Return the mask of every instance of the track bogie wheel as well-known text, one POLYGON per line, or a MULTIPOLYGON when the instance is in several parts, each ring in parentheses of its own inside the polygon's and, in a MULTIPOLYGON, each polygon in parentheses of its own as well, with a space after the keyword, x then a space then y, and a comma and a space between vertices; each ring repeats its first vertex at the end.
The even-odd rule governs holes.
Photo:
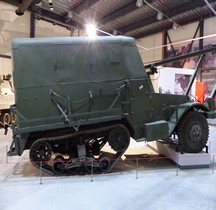
POLYGON ((111 163, 110 164, 110 159, 107 157, 103 157, 99 159, 99 170, 102 172, 107 172, 109 170, 111 163))
POLYGON ((178 130, 177 130, 179 145, 182 145, 183 149, 184 152, 193 153, 197 153, 202 151, 208 141, 209 129, 207 121, 205 117, 202 113, 195 111, 191 111, 187 113, 186 114, 180 122, 178 126, 178 130))
POLYGON ((54 162, 52 168, 54 173, 57 174, 61 174, 63 173, 65 168, 64 166, 65 162, 64 158, 60 155, 58 156, 56 156, 55 160, 54 158, 54 162))
MULTIPOLYGON (((71 175, 75 175, 79 173, 80 168, 79 164, 77 167, 68 168, 68 171, 71 175)), ((75 164, 79 161, 75 158, 70 157, 70 159, 68 161, 68 165, 73 164, 75 164)))
POLYGON ((87 160, 84 164, 84 168, 87 173, 88 174, 92 174, 90 173, 96 171, 97 167, 95 167, 95 163, 96 163, 94 159, 90 160, 91 159, 87 160))

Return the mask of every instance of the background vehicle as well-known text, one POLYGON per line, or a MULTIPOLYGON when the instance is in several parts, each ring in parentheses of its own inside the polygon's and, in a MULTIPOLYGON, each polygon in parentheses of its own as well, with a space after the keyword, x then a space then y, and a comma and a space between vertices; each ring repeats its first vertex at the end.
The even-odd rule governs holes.
POLYGON ((7 75, 0 75, 0 125, 2 126, 7 125, 11 122, 10 109, 10 105, 14 104, 14 95, 12 87, 11 79, 11 75, 9 74, 7 75))
MULTIPOLYGON (((206 118, 215 117, 215 113, 211 107, 197 102, 192 102, 187 95, 172 95, 155 93, 149 76, 145 70, 133 38, 118 36, 120 37, 101 37, 91 40, 87 37, 49 38, 21 39, 14 40, 12 44, 14 69, 13 74, 15 94, 15 105, 11 107, 12 113, 16 115, 16 121, 12 122, 13 140, 8 155, 22 155, 24 150, 30 149, 30 158, 34 166, 38 167, 42 166, 43 170, 52 173, 75 173, 83 167, 88 173, 91 167, 104 171, 109 171, 115 164, 116 160, 122 156, 128 147, 131 137, 138 141, 148 141, 160 139, 166 140, 174 134, 178 135, 178 149, 185 152, 199 153, 206 145, 209 133, 206 118), (102 149, 107 142, 115 152, 112 158, 103 155, 102 149)), ((210 99, 210 103, 215 102, 210 99)))

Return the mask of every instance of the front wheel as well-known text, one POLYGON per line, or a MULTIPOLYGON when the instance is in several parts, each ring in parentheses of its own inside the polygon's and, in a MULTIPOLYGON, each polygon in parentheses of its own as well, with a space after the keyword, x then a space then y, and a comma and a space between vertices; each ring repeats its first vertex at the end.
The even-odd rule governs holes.
POLYGON ((183 147, 183 151, 185 152, 192 153, 197 153, 202 151, 208 141, 209 129, 207 121, 204 115, 201 113, 194 111, 193 111, 186 113, 186 114, 180 122, 178 126, 178 130, 177 131, 179 144, 183 147))

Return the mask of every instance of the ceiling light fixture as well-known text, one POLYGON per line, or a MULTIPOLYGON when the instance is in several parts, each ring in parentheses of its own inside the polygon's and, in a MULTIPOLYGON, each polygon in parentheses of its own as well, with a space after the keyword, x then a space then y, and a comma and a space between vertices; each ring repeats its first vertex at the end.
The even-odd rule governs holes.
POLYGON ((165 14, 163 13, 153 6, 148 2, 145 0, 142 1, 145 3, 154 10, 158 12, 157 17, 158 19, 158 15, 159 16, 163 15, 161 16, 164 17, 168 20, 173 23, 173 29, 177 30, 176 29, 178 28, 182 28, 180 25, 175 22, 165 14), (161 13, 161 15, 158 14, 161 13))
POLYGON ((160 12, 158 12, 157 16, 157 20, 162 20, 163 18, 163 14, 160 12))
POLYGON ((113 35, 117 35, 118 31, 117 33, 117 30, 113 30, 113 35))
POLYGON ((94 39, 96 36, 96 26, 93 24, 87 24, 86 26, 86 30, 87 34, 89 37, 89 38, 94 39))
POLYGON ((53 4, 52 0, 50 0, 48 1, 49 5, 49 8, 52 12, 54 10, 53 5, 53 4))
POLYGON ((172 27, 175 31, 178 27, 178 24, 174 22, 172 27))
POLYGON ((137 0, 136 5, 136 6, 140 8, 141 7, 143 6, 143 0, 137 0))
POLYGON ((69 11, 67 15, 68 20, 69 19, 71 19, 75 16, 74 15, 73 13, 69 11))
POLYGON ((70 10, 65 17, 65 22, 67 23, 71 21, 74 17, 74 15, 70 10))

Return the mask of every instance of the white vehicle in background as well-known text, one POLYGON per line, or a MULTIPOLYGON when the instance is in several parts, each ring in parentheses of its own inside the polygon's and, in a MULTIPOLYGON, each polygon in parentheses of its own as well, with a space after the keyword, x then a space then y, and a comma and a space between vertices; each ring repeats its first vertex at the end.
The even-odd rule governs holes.
POLYGON ((13 77, 9 74, 7 75, 0 75, 0 123, 2 126, 7 125, 9 124, 11 120, 10 111, 10 105, 14 104, 14 95, 12 87, 11 77, 13 77))

